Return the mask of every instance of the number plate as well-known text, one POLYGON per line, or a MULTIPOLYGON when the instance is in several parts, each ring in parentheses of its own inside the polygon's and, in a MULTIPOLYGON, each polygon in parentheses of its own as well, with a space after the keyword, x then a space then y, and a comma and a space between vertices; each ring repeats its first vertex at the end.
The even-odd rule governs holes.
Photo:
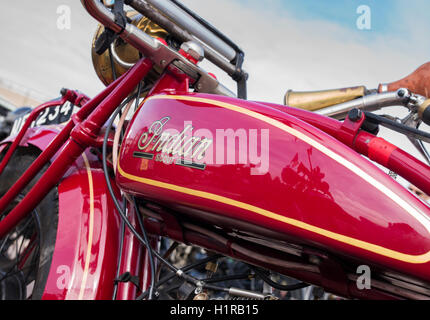
MULTIPOLYGON (((74 112, 74 106, 69 102, 67 102, 62 105, 58 106, 50 107, 41 112, 35 121, 33 121, 30 127, 37 127, 46 125, 61 124, 68 121, 71 117, 74 112)), ((12 136, 18 134, 24 125, 30 114, 31 113, 27 113, 14 121, 10 135, 12 136)))

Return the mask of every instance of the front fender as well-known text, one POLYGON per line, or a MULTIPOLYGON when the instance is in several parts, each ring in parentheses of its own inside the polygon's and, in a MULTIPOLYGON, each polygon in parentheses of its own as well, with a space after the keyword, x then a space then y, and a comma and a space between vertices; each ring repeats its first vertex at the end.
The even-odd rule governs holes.
POLYGON ((100 168, 92 167, 84 154, 77 162, 77 170, 61 181, 58 187, 59 213, 56 243, 49 275, 42 299, 70 299, 75 300, 86 299, 90 300, 97 299, 111 299, 113 292, 113 281, 115 277, 119 244, 119 216, 109 195, 103 172, 100 168))
MULTIPOLYGON (((23 138, 20 142, 19 146, 24 147, 31 145, 35 146, 41 150, 45 150, 49 144, 58 134, 65 125, 52 125, 50 126, 46 126, 31 128, 28 129, 23 138)), ((15 140, 16 136, 10 136, 0 142, 0 151, 4 149, 4 148, 15 140)))
MULTIPOLYGON (((58 185, 58 221, 56 242, 50 270, 42 299, 54 300, 79 300, 112 299, 117 266, 118 262, 120 220, 119 215, 109 194, 103 171, 98 158, 88 152, 77 159, 73 167, 69 169, 58 185)), ((142 259, 146 261, 146 253, 135 238, 126 230, 122 255, 123 259, 120 265, 120 273, 128 272, 141 276, 141 284, 148 283, 148 274, 142 268, 142 259)), ((28 130, 20 143, 21 148, 32 145, 43 151, 62 129, 63 125, 55 125, 32 128, 28 130)), ((122 299, 135 298, 136 288, 131 283, 119 284, 117 298, 122 299)), ((0 151, 12 142, 16 137, 8 137, 0 143, 0 151)), ((113 180, 112 185, 117 196, 121 194, 113 180)))

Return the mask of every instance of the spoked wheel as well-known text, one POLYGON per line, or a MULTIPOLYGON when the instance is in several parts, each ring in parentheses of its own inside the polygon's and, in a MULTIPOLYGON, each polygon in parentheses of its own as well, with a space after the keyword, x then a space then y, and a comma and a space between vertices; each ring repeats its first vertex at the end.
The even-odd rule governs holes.
MULTIPOLYGON (((13 230, 0 240, 0 299, 5 300, 36 299, 41 299, 44 291, 54 251, 58 219, 58 212, 57 189, 50 191, 36 209, 18 224, 13 230)), ((32 148, 23 148, 17 150, 0 177, 0 196, 4 195, 39 154, 38 149, 32 148)), ((2 219, 14 208, 30 189, 42 174, 43 169, 23 191, 0 218, 2 219)))
POLYGON ((1 240, 0 247, 0 299, 23 299, 30 298, 32 291, 36 277, 36 271, 38 268, 38 260, 40 245, 40 223, 37 212, 33 212, 32 216, 23 221, 16 229, 1 240))

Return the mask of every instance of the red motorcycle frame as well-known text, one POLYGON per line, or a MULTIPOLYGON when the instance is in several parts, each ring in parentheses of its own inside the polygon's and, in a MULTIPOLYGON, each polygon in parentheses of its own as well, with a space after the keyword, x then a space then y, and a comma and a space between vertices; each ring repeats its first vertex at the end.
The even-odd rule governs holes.
MULTIPOLYGON (((51 165, 38 182, 26 196, 0 223, 0 238, 6 234, 38 204, 47 192, 64 178, 71 167, 82 168, 76 170, 59 184, 60 204, 60 215, 57 244, 61 249, 63 241, 68 248, 67 252, 56 251, 53 258, 52 275, 48 280, 44 298, 53 299, 109 299, 112 295, 112 285, 106 285, 101 279, 113 278, 118 248, 117 241, 108 236, 118 234, 119 223, 113 204, 106 195, 107 191, 99 159, 89 153, 85 155, 85 149, 92 147, 100 147, 101 129, 122 100, 130 94, 139 82, 151 68, 152 64, 149 59, 142 59, 134 68, 107 88, 95 98, 84 103, 79 112, 74 115, 72 120, 53 138, 51 131, 46 129, 42 133, 46 135, 43 142, 32 141, 35 135, 27 139, 15 139, 9 150, 10 154, 18 144, 30 143, 39 146, 43 151, 40 156, 0 201, 0 209, 3 211, 40 169, 54 157, 51 165), (71 292, 58 286, 59 277, 73 273, 76 277, 75 281, 81 282, 83 289, 78 292, 74 288, 71 292), (101 228, 96 239, 93 234, 86 238, 87 231, 95 227, 101 228), (85 290, 86 281, 97 286, 97 290, 85 290), (96 194, 91 194, 88 183, 92 183, 96 194), (65 270, 60 266, 72 266, 70 270, 65 270), (88 275, 88 268, 96 271, 88 275), (79 248, 84 244, 88 245, 86 249, 79 248)), ((426 192, 430 193, 430 168, 397 147, 360 129, 362 121, 352 122, 348 119, 342 122, 297 109, 269 104, 269 106, 277 108, 313 125, 366 156, 403 176, 426 192)), ((188 84, 188 79, 179 79, 172 73, 167 70, 149 97, 164 92, 179 92, 183 93, 188 84), (163 87, 165 82, 170 83, 170 87, 163 87)), ((148 270, 138 265, 142 261, 147 262, 147 259, 141 259, 139 255, 145 255, 145 251, 141 252, 137 242, 129 233, 124 250, 129 258, 125 260, 122 271, 129 270, 132 265, 138 275, 138 270, 148 270)), ((129 284, 120 287, 118 298, 132 298, 136 289, 129 284)), ((192 243, 201 244, 209 249, 214 245, 201 240, 193 239, 192 243)), ((69 91, 60 101, 53 102, 48 105, 61 104, 72 95, 69 91)), ((170 234, 169 229, 163 232, 156 226, 147 225, 152 230, 156 230, 161 234, 170 234)), ((356 296, 362 296, 361 292, 352 285, 349 289, 355 291, 356 296)), ((306 279, 313 283, 322 283, 322 279, 306 279)), ((386 298, 385 294, 376 294, 373 298, 386 298)), ((149 274, 141 278, 148 284, 149 274)), ((43 110, 43 106, 34 110, 35 114, 43 110)), ((222 248, 212 248, 217 251, 226 253, 222 248)), ((31 123, 35 116, 27 119, 27 124, 31 123)), ((366 298, 373 297, 366 291, 366 298)), ((298 274, 298 278, 303 279, 303 275, 298 274)), ((7 157, 1 163, 7 162, 7 157)))
MULTIPOLYGON (((3 142, 4 146, 11 145, 0 165, 0 172, 4 169, 13 153, 19 145, 33 144, 41 149, 42 153, 15 184, 0 200, 0 212, 4 211, 23 189, 47 163, 51 162, 50 166, 32 189, 0 223, 0 239, 7 234, 40 203, 49 190, 58 184, 59 198, 59 220, 56 247, 43 299, 111 299, 113 291, 113 282, 105 279, 114 279, 119 248, 116 236, 119 232, 119 217, 111 199, 107 195, 107 188, 99 158, 90 152, 90 148, 100 148, 103 141, 103 126, 125 98, 129 96, 154 65, 150 58, 143 58, 129 71, 110 85, 101 93, 92 99, 71 91, 65 92, 62 98, 36 108, 17 137, 3 142), (28 130, 31 123, 46 107, 60 105, 67 100, 82 107, 64 127, 28 130)), ((302 110, 266 103, 258 103, 263 108, 285 113, 322 131, 359 153, 399 174, 430 195, 430 168, 401 149, 361 129, 365 116, 354 122, 348 118, 342 122, 302 110)), ((316 256, 323 261, 319 273, 285 267, 255 255, 249 255, 232 250, 235 240, 229 239, 226 245, 221 245, 197 232, 178 230, 174 222, 162 224, 153 220, 145 220, 145 226, 152 234, 170 237, 175 240, 198 245, 223 254, 283 273, 310 283, 324 287, 343 296, 370 299, 390 299, 396 297, 382 290, 374 289, 366 291, 359 290, 353 282, 344 279, 339 274, 339 267, 330 256, 308 249, 307 254, 316 256)), ((127 230, 122 254, 121 273, 128 271, 140 276, 142 289, 147 289, 150 279, 147 253, 131 233, 127 230)), ((187 95, 192 78, 167 68, 146 98, 143 104, 160 95, 187 95)), ((137 289, 130 283, 119 284, 117 298, 122 299, 135 299, 137 289)), ((415 272, 422 278, 426 278, 428 273, 417 267, 415 272)), ((277 257, 276 253, 266 248, 266 257, 277 257)), ((135 226, 135 213, 131 206, 130 216, 135 226)), ((222 102, 231 102, 227 98, 215 97, 222 102)), ((248 244, 241 245, 249 251, 254 250, 248 244)), ((120 188, 114 188, 119 198, 120 188)), ((399 262, 399 268, 405 267, 399 262)))
MULTIPOLYGON (((102 127, 122 100, 129 95, 152 67, 152 63, 148 59, 144 59, 137 64, 135 68, 115 82, 95 98, 85 103, 82 107, 48 145, 45 146, 44 150, 31 166, 5 195, 1 200, 0 207, 4 210, 7 206, 22 190, 51 158, 63 147, 43 176, 21 202, 0 223, 0 238, 12 230, 20 220, 24 218, 44 197, 46 191, 52 189, 59 181, 59 177, 63 177, 72 165, 83 153, 90 146, 100 147, 98 136, 102 127)), ((97 173, 90 165, 89 160, 84 156, 88 177, 75 178, 75 194, 70 196, 75 205, 76 197, 85 202, 92 198, 91 204, 98 203, 102 206, 98 208, 91 207, 83 212, 90 212, 91 219, 86 223, 91 223, 96 209, 102 221, 112 218, 112 203, 106 202, 106 189, 96 195, 87 192, 88 199, 80 192, 76 192, 79 184, 89 179, 91 184, 101 184, 104 179, 100 174, 100 167, 97 173), (96 196, 103 201, 95 202, 96 196)), ((87 299, 92 298, 112 298, 112 287, 109 292, 102 290, 94 296, 85 296, 81 293, 71 296, 66 290, 61 298, 87 299)), ((106 250, 106 254, 114 259, 111 264, 104 256, 100 258, 104 266, 99 271, 103 273, 115 268, 116 260, 115 247, 106 250)), ((118 232, 118 221, 112 221, 104 232, 105 243, 99 248, 109 248, 109 236, 112 228, 118 232)), ((28 119, 18 138, 22 138, 25 131, 37 115, 47 106, 42 106, 35 110, 33 115, 28 119)), ((85 227, 75 223, 83 217, 76 217, 70 221, 64 223, 65 228, 76 227, 85 227)), ((4 158, 2 162, 6 163, 21 140, 17 138, 8 151, 9 156, 4 158)), ((60 105, 74 93, 69 92, 59 101, 50 103, 48 106, 60 105)), ((65 205, 66 210, 72 212, 61 217, 73 217, 78 211, 70 210, 71 206, 65 205)), ((124 246, 126 250, 136 251, 136 246, 132 241, 124 246)), ((55 280, 55 293, 48 294, 49 298, 58 298, 58 287, 55 280)), ((68 202, 60 196, 60 212, 62 207, 63 201, 68 202)), ((139 255, 133 254, 131 258, 139 260, 139 255)), ((80 244, 79 239, 74 239, 76 246, 80 244)), ((53 262, 53 270, 60 270, 53 262)), ((69 252, 63 256, 75 257, 69 252)), ((59 244, 62 240, 61 236, 62 232, 59 232, 59 244)), ((118 294, 127 298, 126 292, 118 294)), ((69 244, 72 239, 63 239, 69 244)), ((63 262, 59 266, 64 265, 65 259, 59 259, 63 262)), ((74 229, 74 235, 80 235, 74 229)), ((63 221, 60 219, 59 223, 61 227, 63 221)), ((61 183, 60 190, 65 185, 61 183)))

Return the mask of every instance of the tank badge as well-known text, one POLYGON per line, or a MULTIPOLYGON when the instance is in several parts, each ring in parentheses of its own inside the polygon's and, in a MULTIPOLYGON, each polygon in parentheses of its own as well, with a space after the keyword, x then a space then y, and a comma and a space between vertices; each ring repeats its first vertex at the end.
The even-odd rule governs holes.
POLYGON ((147 131, 143 132, 139 138, 137 146, 138 150, 133 153, 133 157, 160 162, 168 165, 173 164, 194 169, 205 170, 207 165, 202 163, 205 157, 205 152, 213 145, 213 139, 193 136, 191 133, 194 128, 190 125, 185 126, 181 133, 174 129, 165 129, 166 125, 171 118, 165 117, 152 123, 147 131))

